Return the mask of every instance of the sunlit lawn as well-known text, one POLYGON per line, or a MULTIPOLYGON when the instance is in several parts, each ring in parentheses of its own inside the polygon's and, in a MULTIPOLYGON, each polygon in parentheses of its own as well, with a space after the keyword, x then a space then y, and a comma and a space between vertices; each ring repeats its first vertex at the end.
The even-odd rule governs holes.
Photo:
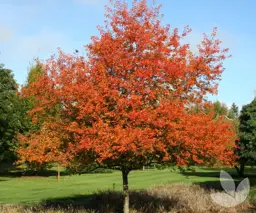
MULTIPOLYGON (((56 176, 44 177, 14 177, 0 176, 0 204, 10 204, 25 203, 23 204, 37 203, 43 200, 54 198, 71 197, 75 195, 82 195, 91 194, 95 192, 110 189, 121 190, 122 186, 121 181, 121 173, 117 171, 112 173, 98 174, 69 175, 61 176, 60 182, 58 182, 56 176)), ((206 169, 198 169, 194 172, 187 172, 185 175, 177 171, 163 170, 134 171, 129 174, 129 181, 130 189, 151 188, 153 185, 173 183, 205 183, 205 185, 214 183, 215 184, 219 184, 219 169, 206 169)), ((255 171, 254 169, 247 168, 247 172, 252 176, 255 171)), ((232 174, 236 174, 233 169, 226 169, 232 174)), ((251 178, 252 185, 256 183, 253 178, 251 178)), ((256 189, 255 188, 251 191, 256 193, 256 189)))

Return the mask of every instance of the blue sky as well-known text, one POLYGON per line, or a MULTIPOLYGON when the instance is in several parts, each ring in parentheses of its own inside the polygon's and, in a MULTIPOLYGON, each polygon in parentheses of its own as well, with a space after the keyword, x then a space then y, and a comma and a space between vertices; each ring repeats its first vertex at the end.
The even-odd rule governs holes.
MULTIPOLYGON (((92 35, 98 35, 96 25, 102 25, 104 21, 104 6, 109 2, 105 0, 0 0, 0 63, 4 63, 6 67, 13 70, 17 81, 21 84, 25 81, 28 68, 34 57, 38 57, 42 59, 46 59, 56 51, 57 47, 61 47, 65 51, 73 53, 74 49, 83 50, 83 46, 89 42, 92 35)), ((219 37, 223 42, 225 46, 230 48, 230 53, 234 56, 225 63, 225 70, 219 88, 219 94, 215 98, 229 105, 234 102, 240 106, 248 103, 253 99, 256 88, 256 69, 254 63, 256 60, 256 38, 255 40, 256 30, 255 24, 256 18, 256 0, 208 0, 159 0, 156 2, 163 5, 162 12, 164 15, 164 22, 170 24, 174 27, 183 28, 183 26, 188 24, 193 30, 188 39, 194 46, 200 41, 202 32, 210 33, 213 27, 217 26, 219 30, 219 37)))

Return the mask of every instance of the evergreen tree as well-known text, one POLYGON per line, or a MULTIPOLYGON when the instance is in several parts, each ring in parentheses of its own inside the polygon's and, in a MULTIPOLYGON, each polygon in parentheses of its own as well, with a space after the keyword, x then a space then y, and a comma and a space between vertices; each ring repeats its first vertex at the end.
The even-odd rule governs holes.
POLYGON ((239 157, 238 161, 240 165, 240 168, 236 167, 237 170, 241 177, 245 174, 244 173, 245 164, 250 162, 254 162, 256 158, 255 151, 256 153, 256 99, 255 99, 249 104, 242 107, 241 113, 239 117, 240 124, 239 127, 239 137, 240 139, 241 140, 237 141, 238 147, 236 151, 236 153, 239 157))
POLYGON ((5 161, 9 161, 14 160, 16 156, 14 151, 17 146, 17 142, 15 138, 17 132, 23 132, 26 125, 24 121, 24 112, 25 108, 18 94, 18 86, 15 80, 11 70, 7 69, 2 65, 0 65, 0 162, 5 161))

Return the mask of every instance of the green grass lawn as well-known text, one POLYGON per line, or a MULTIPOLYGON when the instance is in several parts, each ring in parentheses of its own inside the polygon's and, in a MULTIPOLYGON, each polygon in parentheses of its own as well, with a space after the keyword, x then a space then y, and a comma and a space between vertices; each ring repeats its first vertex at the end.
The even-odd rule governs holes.
MULTIPOLYGON (((0 176, 0 204, 25 204, 38 203, 44 200, 92 194, 95 192, 109 189, 113 191, 113 184, 115 184, 115 190, 121 190, 122 188, 121 172, 116 171, 112 173, 99 174, 67 175, 61 177, 61 181, 57 182, 56 176, 42 177, 14 177, 0 176)), ((165 170, 134 171, 129 174, 129 183, 130 189, 136 189, 149 188, 155 185, 173 183, 200 183, 206 185, 219 185, 219 173, 220 169, 203 169, 198 169, 194 172, 188 172, 184 174, 175 171, 165 170)), ((256 174, 254 169, 247 168, 247 172, 251 173, 250 175, 256 174)), ((232 174, 236 174, 233 169, 225 169, 232 174)), ((256 194, 256 187, 252 188, 252 193, 256 194)), ((254 185, 256 181, 251 177, 251 183, 254 185)))

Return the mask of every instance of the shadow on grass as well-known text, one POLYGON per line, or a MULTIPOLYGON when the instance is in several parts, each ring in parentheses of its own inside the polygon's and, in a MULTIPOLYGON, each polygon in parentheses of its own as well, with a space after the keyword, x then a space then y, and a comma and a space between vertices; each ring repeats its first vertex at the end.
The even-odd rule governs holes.
MULTIPOLYGON (((210 169, 204 168, 205 172, 186 172, 180 173, 188 177, 192 176, 203 177, 211 177, 218 178, 217 180, 199 181, 194 183, 207 190, 212 190, 223 191, 224 190, 220 182, 220 172, 223 169, 215 169, 209 168, 210 169)), ((243 178, 239 177, 235 170, 236 169, 228 168, 223 168, 224 171, 228 172, 232 177, 234 181, 236 188, 236 190, 238 186, 244 178, 248 178, 249 179, 250 187, 250 199, 254 202, 250 202, 252 203, 255 208, 256 206, 256 202, 254 201, 256 197, 256 193, 254 192, 256 188, 256 172, 255 168, 246 168, 245 177, 243 178)), ((232 185, 233 180, 222 180, 222 184, 223 182, 226 188, 227 186, 226 190, 233 190, 232 185)))
MULTIPOLYGON (((203 182, 197 182, 193 183, 196 184, 205 189, 209 190, 214 189, 212 190, 222 191, 224 190, 220 182, 221 181, 207 181, 203 182)), ((230 191, 234 190, 232 185, 233 181, 225 180, 224 181, 223 179, 222 184, 226 186, 225 187, 226 190, 230 191)), ((238 186, 241 182, 241 180, 235 180, 234 182, 237 189, 238 186)), ((256 184, 255 179, 254 181, 250 181, 250 187, 254 187, 256 184)), ((242 186, 241 188, 239 187, 241 190, 246 186, 242 186)))
POLYGON ((214 172, 216 171, 212 172, 214 171, 206 172, 198 172, 200 171, 196 172, 198 171, 192 172, 188 171, 187 172, 183 172, 179 173, 187 177, 193 176, 202 177, 218 177, 220 176, 220 172, 218 171, 214 172))
MULTIPOLYGON (((53 170, 34 171, 30 170, 24 171, 25 170, 21 169, 16 168, 15 170, 11 170, 1 171, 0 173, 0 177, 9 177, 13 178, 18 177, 44 177, 57 176, 57 171, 53 170)), ((61 174, 61 176, 65 176, 70 175, 68 172, 62 171, 61 174)))
MULTIPOLYGON (((0 177, 9 177, 13 178, 18 177, 35 176, 46 177, 53 176, 57 176, 57 169, 52 169, 55 167, 53 167, 50 169, 45 169, 40 171, 26 170, 27 169, 16 167, 18 166, 14 164, 16 163, 12 161, 8 162, 4 162, 0 163, 0 177)), ((66 171, 61 171, 61 175, 64 176, 69 175, 71 174, 66 171)))
MULTIPOLYGON (((59 198, 53 199, 49 199, 42 202, 43 209, 58 209, 67 212, 75 211, 79 210, 96 212, 100 213, 111 212, 121 213, 123 208, 123 193, 116 191, 105 191, 101 192, 91 195, 78 195, 71 197, 59 198)), ((148 213, 157 212, 161 207, 161 210, 170 211, 172 207, 177 203, 177 201, 168 197, 156 197, 152 195, 145 191, 130 191, 130 208, 141 212, 148 213)))
MULTIPOLYGON (((242 180, 242 178, 240 178, 238 174, 234 168, 203 168, 204 171, 187 171, 179 173, 187 177, 193 176, 202 177, 208 177, 219 178, 220 176, 220 171, 223 170, 226 172, 227 172, 235 179, 240 179, 242 180)), ((251 181, 252 180, 256 179, 256 169, 254 168, 247 168, 244 175, 244 178, 248 177, 251 181)))

